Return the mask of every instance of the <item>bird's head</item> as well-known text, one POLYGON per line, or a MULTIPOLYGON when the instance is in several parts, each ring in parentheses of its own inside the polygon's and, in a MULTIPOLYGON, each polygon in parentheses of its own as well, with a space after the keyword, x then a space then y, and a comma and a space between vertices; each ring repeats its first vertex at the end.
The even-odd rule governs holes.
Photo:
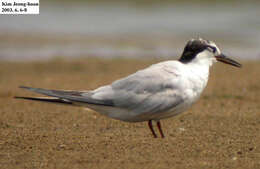
POLYGON ((239 67, 243 66, 239 63, 229 58, 223 54, 214 42, 206 40, 200 38, 198 39, 193 39, 189 40, 185 47, 181 57, 179 60, 181 62, 186 64, 187 63, 198 63, 207 64, 210 66, 211 66, 213 62, 218 61, 228 64, 232 65, 233 66, 239 67))

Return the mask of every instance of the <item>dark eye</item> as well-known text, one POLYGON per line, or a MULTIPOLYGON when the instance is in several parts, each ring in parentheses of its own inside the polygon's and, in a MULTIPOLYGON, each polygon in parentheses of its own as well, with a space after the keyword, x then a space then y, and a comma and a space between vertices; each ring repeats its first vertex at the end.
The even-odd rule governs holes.
POLYGON ((211 49, 212 49, 213 53, 217 52, 216 51, 216 47, 215 47, 208 45, 206 46, 211 49))

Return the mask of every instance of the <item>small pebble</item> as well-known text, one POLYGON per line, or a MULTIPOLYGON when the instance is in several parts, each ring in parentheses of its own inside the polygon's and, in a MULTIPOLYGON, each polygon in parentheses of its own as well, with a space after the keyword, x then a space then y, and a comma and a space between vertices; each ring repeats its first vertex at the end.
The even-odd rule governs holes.
POLYGON ((67 146, 64 144, 59 145, 60 148, 65 148, 67 146))

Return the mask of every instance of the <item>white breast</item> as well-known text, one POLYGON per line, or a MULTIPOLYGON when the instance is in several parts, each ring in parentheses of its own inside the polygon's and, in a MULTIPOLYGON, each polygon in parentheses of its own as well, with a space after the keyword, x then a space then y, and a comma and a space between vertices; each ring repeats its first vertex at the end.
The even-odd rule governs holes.
POLYGON ((180 74, 179 78, 181 78, 181 82, 179 85, 181 86, 180 90, 182 90, 183 97, 184 101, 182 103, 166 112, 160 114, 157 118, 159 121, 159 119, 168 118, 179 114, 185 111, 192 106, 192 104, 196 102, 200 97, 201 94, 207 85, 209 73, 209 66, 197 65, 185 65, 184 63, 183 68, 182 68, 178 70, 182 70, 178 73, 180 74))

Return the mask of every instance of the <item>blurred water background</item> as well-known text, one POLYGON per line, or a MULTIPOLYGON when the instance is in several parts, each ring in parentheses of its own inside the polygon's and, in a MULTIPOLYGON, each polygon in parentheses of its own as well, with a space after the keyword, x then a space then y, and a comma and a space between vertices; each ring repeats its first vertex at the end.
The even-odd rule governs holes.
POLYGON ((181 55, 184 46, 188 39, 200 37, 215 41, 225 54, 245 60, 252 59, 260 59, 260 3, 257 1, 237 1, 233 0, 221 1, 211 1, 201 0, 183 1, 172 0, 165 1, 153 0, 149 1, 141 0, 104 1, 106 0, 92 1, 68 1, 64 0, 48 1, 40 0, 40 15, 0 15, 0 60, 24 61, 33 60, 44 60, 59 57, 73 58, 80 57, 93 57, 110 58, 117 57, 140 58, 175 58, 181 55))

